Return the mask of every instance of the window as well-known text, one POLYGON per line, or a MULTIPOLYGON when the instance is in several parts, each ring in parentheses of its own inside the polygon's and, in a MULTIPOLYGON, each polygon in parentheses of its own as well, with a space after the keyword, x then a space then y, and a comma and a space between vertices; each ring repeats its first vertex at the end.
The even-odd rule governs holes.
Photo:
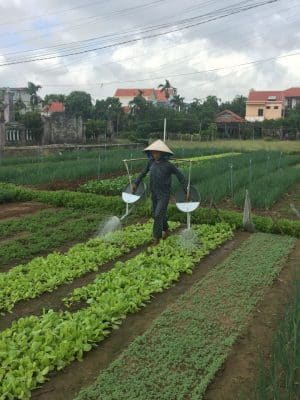
POLYGON ((263 109, 258 109, 258 116, 263 116, 264 109, 263 111, 263 109))
POLYGON ((268 100, 273 101, 277 100, 276 99, 276 96, 268 96, 268 100))
POLYGON ((272 108, 270 106, 266 106, 267 110, 268 109, 272 108))
POLYGON ((274 109, 278 109, 279 107, 278 106, 274 106, 274 109))

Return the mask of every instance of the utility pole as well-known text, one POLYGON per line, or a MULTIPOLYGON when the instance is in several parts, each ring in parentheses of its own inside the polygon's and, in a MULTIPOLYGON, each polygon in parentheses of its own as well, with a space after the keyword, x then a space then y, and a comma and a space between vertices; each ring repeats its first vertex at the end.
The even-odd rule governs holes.
POLYGON ((164 143, 166 140, 166 123, 167 121, 165 117, 164 119, 164 132, 163 139, 164 143))
POLYGON ((199 141, 201 141, 201 137, 202 127, 202 121, 200 121, 199 128, 199 141))

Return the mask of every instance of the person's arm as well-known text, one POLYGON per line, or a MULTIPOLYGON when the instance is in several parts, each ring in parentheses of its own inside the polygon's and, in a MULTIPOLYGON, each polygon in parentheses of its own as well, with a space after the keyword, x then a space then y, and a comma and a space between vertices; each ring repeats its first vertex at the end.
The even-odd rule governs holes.
POLYGON ((176 176, 178 180, 181 184, 185 192, 186 193, 187 193, 187 189, 188 183, 185 177, 178 168, 174 165, 170 163, 172 169, 172 173, 176 176))
POLYGON ((147 174, 149 172, 150 166, 150 161, 149 161, 142 172, 141 172, 137 178, 134 182, 135 187, 137 187, 147 174))

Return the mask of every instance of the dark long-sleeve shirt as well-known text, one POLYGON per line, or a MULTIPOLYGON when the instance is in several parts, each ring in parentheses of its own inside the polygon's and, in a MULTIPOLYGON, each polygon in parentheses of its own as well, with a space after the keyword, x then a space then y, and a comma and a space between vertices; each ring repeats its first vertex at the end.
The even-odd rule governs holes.
POLYGON ((150 171, 150 189, 152 193, 163 195, 170 195, 171 187, 171 178, 174 173, 178 180, 182 185, 185 191, 187 190, 187 182, 184 176, 173 164, 166 160, 162 160, 158 162, 154 160, 150 160, 144 169, 138 177, 135 182, 137 186, 147 174, 150 171))

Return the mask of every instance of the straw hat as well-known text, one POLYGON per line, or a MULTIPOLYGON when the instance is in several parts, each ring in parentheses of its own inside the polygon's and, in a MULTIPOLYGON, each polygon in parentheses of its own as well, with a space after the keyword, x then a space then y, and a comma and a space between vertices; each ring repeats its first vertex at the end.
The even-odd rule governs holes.
POLYGON ((144 150, 145 152, 152 151, 157 151, 170 154, 174 154, 162 140, 157 140, 154 142, 146 148, 144 150))

